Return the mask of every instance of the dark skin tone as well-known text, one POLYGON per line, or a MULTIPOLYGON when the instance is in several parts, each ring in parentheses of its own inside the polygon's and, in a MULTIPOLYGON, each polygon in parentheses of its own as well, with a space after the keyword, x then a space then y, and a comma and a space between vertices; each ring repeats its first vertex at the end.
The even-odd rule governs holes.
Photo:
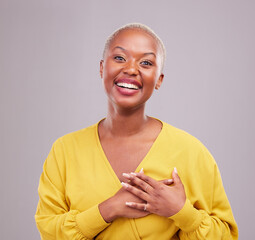
MULTIPOLYGON (((141 124, 141 128, 136 131, 132 132, 131 131, 126 134, 122 135, 124 133, 119 129, 114 135, 111 131, 107 130, 106 122, 101 123, 99 127, 99 132, 101 144, 104 150, 105 154, 113 169, 116 174, 121 182, 126 181, 122 174, 125 172, 131 172, 135 171, 138 166, 150 149, 156 139, 158 135, 161 130, 161 123, 150 118, 148 118, 142 126, 141 124), (150 131, 146 130, 150 128, 150 131), (118 147, 112 147, 116 145, 118 147)), ((128 124, 124 119, 125 126, 128 124)), ((124 128, 120 125, 120 129, 124 128)))
POLYGON ((168 217, 178 212, 184 205, 186 198, 184 188, 177 173, 173 171, 171 180, 167 180, 157 181, 147 176, 142 172, 136 174, 132 174, 137 168, 150 149, 160 132, 162 127, 161 122, 145 115, 145 105, 155 89, 159 89, 164 77, 160 70, 162 62, 160 57, 161 51, 155 39, 147 33, 140 30, 133 29, 123 31, 118 34, 111 43, 102 61, 100 63, 100 73, 108 99, 108 111, 106 119, 99 124, 99 135, 101 144, 107 158, 117 176, 121 182, 125 182, 122 187, 114 196, 99 204, 99 209, 102 216, 106 222, 111 222, 117 218, 121 217, 134 218, 140 218, 152 213, 168 217), (119 82, 124 82, 135 84, 136 88, 125 87, 125 88, 117 86, 119 82))

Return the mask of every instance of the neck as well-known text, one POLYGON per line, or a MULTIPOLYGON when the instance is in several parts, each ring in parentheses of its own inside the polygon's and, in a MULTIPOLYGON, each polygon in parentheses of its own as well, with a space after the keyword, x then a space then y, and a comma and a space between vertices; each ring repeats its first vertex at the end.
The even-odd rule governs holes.
POLYGON ((146 116, 144 112, 146 106, 142 106, 136 109, 124 109, 126 110, 115 108, 110 104, 108 106, 108 113, 106 118, 102 123, 104 129, 109 133, 114 136, 128 136, 133 135, 142 131, 149 119, 150 118, 146 116))

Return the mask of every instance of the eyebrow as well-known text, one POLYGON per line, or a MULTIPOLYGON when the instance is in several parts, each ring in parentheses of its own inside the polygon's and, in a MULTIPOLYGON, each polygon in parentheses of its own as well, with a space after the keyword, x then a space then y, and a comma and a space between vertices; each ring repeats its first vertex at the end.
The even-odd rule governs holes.
MULTIPOLYGON (((156 59, 156 54, 152 52, 150 52, 142 54, 145 56, 148 55, 153 55, 156 59)), ((117 46, 112 49, 117 49, 115 48, 120 49, 123 51, 128 51, 122 47, 118 46, 117 46)))

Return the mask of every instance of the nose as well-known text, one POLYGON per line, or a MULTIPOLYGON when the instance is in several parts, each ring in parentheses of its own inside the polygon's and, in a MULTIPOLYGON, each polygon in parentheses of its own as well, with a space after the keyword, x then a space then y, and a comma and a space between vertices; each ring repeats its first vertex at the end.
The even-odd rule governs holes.
POLYGON ((123 72, 127 74, 133 76, 131 75, 136 75, 134 76, 138 75, 138 68, 137 64, 135 60, 131 60, 127 62, 126 63, 125 67, 123 71, 123 72))

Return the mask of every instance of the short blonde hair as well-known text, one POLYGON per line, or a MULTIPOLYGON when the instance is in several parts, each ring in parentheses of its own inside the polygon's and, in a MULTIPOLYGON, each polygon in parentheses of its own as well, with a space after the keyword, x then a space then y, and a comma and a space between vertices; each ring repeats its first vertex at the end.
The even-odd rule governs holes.
POLYGON ((139 23, 130 23, 121 27, 116 30, 107 38, 104 48, 103 54, 103 58, 104 58, 107 51, 108 50, 111 43, 117 35, 121 32, 125 30, 132 29, 137 29, 143 31, 147 33, 155 39, 160 47, 161 53, 161 73, 163 70, 166 57, 166 52, 165 47, 162 41, 154 31, 149 27, 143 24, 139 23))

